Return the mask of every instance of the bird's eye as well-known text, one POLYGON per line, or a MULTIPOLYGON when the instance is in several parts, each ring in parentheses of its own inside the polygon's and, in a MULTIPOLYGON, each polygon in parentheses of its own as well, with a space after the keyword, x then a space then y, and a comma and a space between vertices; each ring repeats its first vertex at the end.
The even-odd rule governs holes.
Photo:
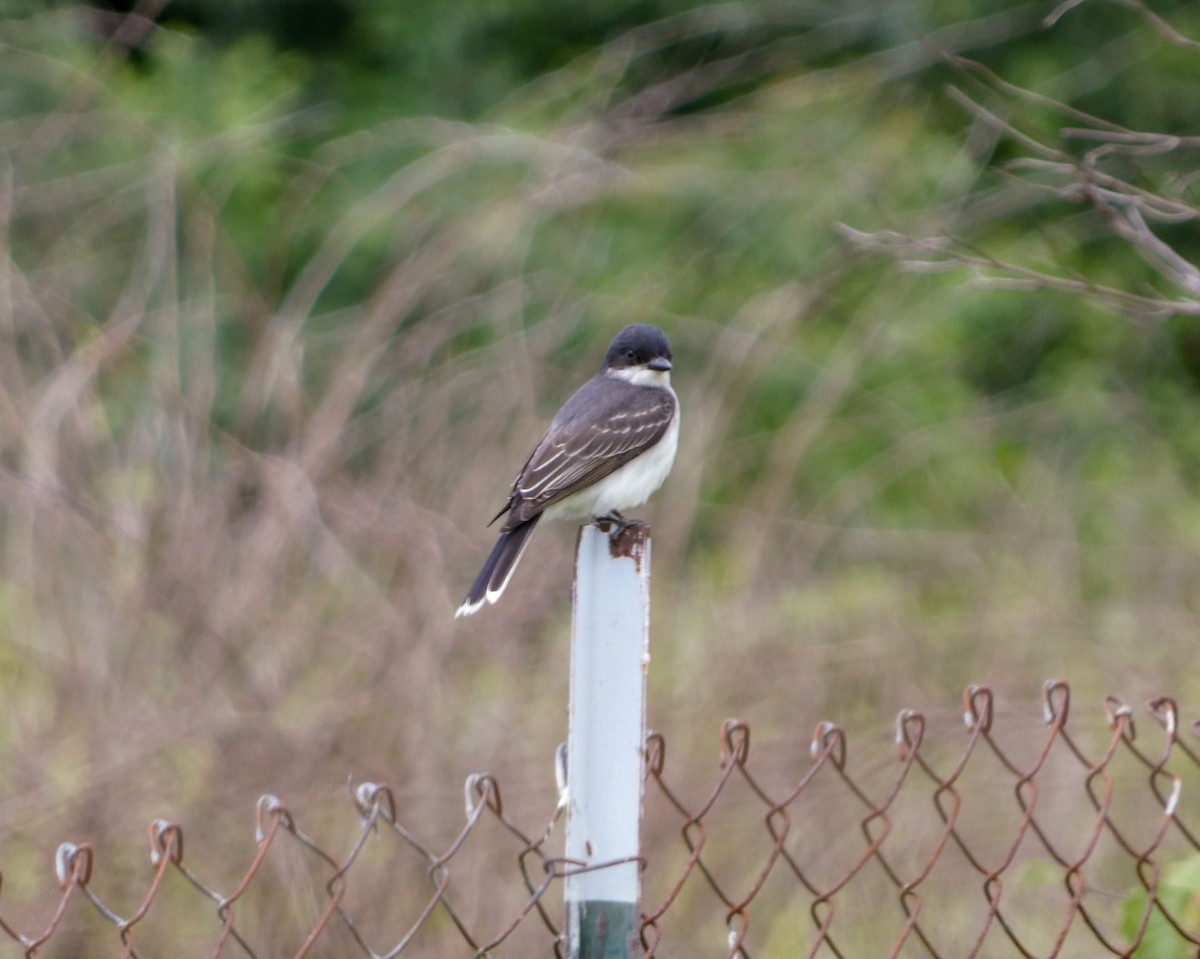
POLYGON ((628 349, 624 352, 627 359, 631 360, 635 359, 636 355, 634 349, 628 349))

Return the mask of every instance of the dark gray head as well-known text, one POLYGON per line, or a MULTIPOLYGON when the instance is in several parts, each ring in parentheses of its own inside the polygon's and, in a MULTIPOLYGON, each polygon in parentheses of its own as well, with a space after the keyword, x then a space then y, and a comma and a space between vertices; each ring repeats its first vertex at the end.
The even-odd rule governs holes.
POLYGON ((602 370, 626 370, 641 368, 662 372, 672 370, 672 352, 666 336, 657 327, 641 324, 632 324, 625 327, 613 340, 606 354, 602 370))

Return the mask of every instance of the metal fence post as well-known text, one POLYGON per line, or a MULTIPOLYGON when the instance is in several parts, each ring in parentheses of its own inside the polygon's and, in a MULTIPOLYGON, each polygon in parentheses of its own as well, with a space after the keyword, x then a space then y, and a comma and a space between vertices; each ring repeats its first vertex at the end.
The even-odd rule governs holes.
POLYGON ((564 887, 568 955, 573 959, 630 959, 639 955, 640 829, 642 801, 646 671, 649 660, 649 604, 650 530, 645 525, 625 529, 614 544, 606 531, 590 524, 581 528, 576 558, 570 676, 570 712, 568 733, 566 859, 597 869, 571 870, 564 887))

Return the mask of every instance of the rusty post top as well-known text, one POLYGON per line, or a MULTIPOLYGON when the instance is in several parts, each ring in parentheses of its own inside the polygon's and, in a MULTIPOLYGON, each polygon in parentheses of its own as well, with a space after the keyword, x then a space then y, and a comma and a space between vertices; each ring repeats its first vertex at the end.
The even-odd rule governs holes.
POLYGON ((632 558, 640 566, 651 538, 651 529, 649 524, 640 520, 628 521, 627 525, 619 528, 614 521, 607 519, 599 519, 595 524, 601 531, 609 535, 610 555, 614 558, 632 558))

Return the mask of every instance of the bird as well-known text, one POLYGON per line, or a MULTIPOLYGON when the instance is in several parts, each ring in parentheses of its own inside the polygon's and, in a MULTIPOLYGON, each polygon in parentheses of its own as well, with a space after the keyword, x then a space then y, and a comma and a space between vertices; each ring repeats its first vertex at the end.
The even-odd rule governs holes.
POLYGON ((455 618, 472 615, 486 605, 500 600, 542 517, 614 523, 617 532, 639 521, 626 519, 621 512, 643 505, 665 480, 675 461, 679 431, 679 402, 670 382, 673 354, 666 335, 655 326, 630 323, 611 342, 599 372, 579 388, 558 411, 517 476, 506 503, 488 525, 505 516, 497 542, 455 614, 455 618))

